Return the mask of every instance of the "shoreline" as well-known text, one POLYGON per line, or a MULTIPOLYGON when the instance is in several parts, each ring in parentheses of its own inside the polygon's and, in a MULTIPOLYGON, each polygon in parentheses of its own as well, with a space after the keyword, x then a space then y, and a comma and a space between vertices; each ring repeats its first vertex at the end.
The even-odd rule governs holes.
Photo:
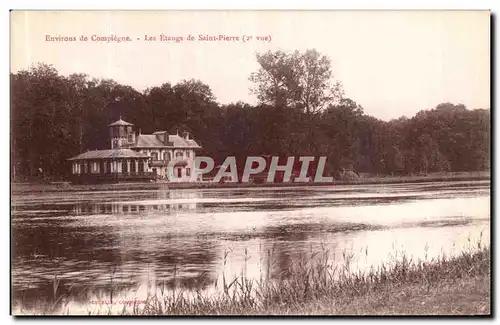
POLYGON ((472 181, 491 180, 491 175, 490 171, 477 171, 475 172, 439 173, 434 174, 422 175, 367 177, 349 181, 347 180, 341 180, 330 183, 296 183, 292 182, 284 183, 218 183, 208 182, 186 183, 127 183, 105 184, 97 184, 75 185, 63 182, 50 184, 32 183, 11 183, 11 194, 16 194, 44 192, 69 192, 113 190, 117 191, 130 190, 148 190, 171 189, 202 189, 235 188, 280 187, 325 186, 354 185, 400 184, 451 181, 472 181))
MULTIPOLYGON (((491 316, 491 253, 490 246, 482 246, 480 242, 475 247, 471 247, 456 256, 448 257, 444 255, 425 261, 420 260, 416 261, 404 255, 399 259, 366 272, 352 272, 347 268, 330 265, 327 258, 311 264, 314 256, 288 270, 286 277, 275 280, 249 280, 242 275, 231 281, 225 281, 219 285, 223 291, 218 294, 207 296, 202 294, 187 299, 183 294, 183 289, 174 287, 172 292, 150 295, 144 299, 132 298, 134 304, 114 312, 105 308, 93 312, 89 311, 89 315, 207 316, 230 315, 236 316, 295 315, 310 315, 314 316, 329 315, 373 316, 408 315, 476 315, 491 316)), ((19 313, 14 316, 43 315, 58 315, 59 308, 50 304, 37 311, 23 309, 22 300, 19 313)), ((65 297, 61 296, 57 300, 61 307, 65 305, 65 297)), ((65 307, 61 310, 63 314, 76 315, 65 307)), ((325 253, 319 252, 319 256, 325 253)))

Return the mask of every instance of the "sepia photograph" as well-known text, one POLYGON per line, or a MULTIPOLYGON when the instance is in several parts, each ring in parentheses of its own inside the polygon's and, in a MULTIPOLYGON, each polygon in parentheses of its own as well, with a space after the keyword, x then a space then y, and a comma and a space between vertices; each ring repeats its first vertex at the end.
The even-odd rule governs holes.
POLYGON ((10 11, 10 314, 14 316, 437 316, 491 316, 491 141, 491 11, 483 10, 28 10, 10 11))

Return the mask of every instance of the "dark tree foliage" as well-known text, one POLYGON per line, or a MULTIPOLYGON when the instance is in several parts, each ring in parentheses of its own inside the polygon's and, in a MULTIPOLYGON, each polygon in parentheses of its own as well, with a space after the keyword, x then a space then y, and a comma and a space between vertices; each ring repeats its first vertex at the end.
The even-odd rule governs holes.
MULTIPOLYGON (((299 96, 293 104, 280 101, 264 103, 254 106, 242 102, 226 105, 218 104, 209 86, 198 80, 187 80, 174 85, 168 83, 139 92, 128 86, 119 84, 112 80, 97 80, 80 73, 62 77, 52 66, 40 64, 24 71, 11 75, 11 177, 16 181, 35 179, 56 180, 64 179, 71 169, 66 159, 88 150, 110 148, 107 125, 120 117, 134 124, 145 134, 164 129, 171 133, 187 131, 204 147, 199 154, 212 156, 218 165, 228 156, 235 156, 242 167, 247 156, 327 156, 327 173, 334 175, 343 168, 363 173, 395 174, 426 173, 440 171, 463 171, 490 170, 490 109, 469 110, 462 105, 444 103, 431 110, 421 111, 411 118, 402 118, 386 122, 364 114, 362 107, 348 97, 331 102, 322 110, 317 103, 309 109, 300 103, 305 98, 320 98, 324 104, 329 101, 316 92, 313 97, 299 96)), ((321 58, 322 70, 329 71, 326 59, 321 58)), ((309 54, 313 59, 320 58, 317 53, 309 54)), ((308 87, 298 83, 300 89, 308 87)), ((322 78, 321 85, 328 83, 322 78)))

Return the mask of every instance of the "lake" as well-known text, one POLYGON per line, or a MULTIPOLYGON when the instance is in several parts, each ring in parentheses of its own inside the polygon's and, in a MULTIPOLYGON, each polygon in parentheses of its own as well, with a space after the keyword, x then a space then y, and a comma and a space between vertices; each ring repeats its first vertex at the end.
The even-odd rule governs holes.
POLYGON ((240 276, 258 280, 264 278, 280 278, 295 262, 311 260, 311 256, 326 256, 330 262, 342 264, 348 259, 352 270, 364 270, 393 261, 403 254, 415 259, 430 259, 444 254, 451 255, 476 247, 478 241, 487 245, 490 241, 490 181, 468 181, 381 185, 323 186, 206 189, 69 192, 14 194, 11 198, 13 313, 37 312, 51 306, 57 312, 94 313, 111 308, 121 309, 132 300, 140 301, 153 292, 182 288, 188 292, 200 291, 209 294, 220 290, 221 277, 228 279, 240 276))

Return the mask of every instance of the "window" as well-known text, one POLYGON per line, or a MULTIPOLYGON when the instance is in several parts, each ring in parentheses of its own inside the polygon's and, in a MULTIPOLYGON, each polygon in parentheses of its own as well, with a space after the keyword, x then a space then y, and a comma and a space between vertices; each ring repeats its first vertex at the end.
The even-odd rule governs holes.
POLYGON ((188 149, 186 152, 186 157, 189 158, 190 158, 190 152, 188 149))
POLYGON ((177 177, 180 178, 182 177, 182 169, 181 168, 177 168, 177 177))
POLYGON ((187 177, 191 176, 190 169, 191 168, 186 168, 186 176, 189 176, 187 177))
POLYGON ((128 140, 129 144, 131 142, 133 142, 133 134, 128 134, 128 140))
POLYGON ((177 157, 175 158, 183 158, 183 154, 182 151, 177 151, 175 156, 177 157))
POLYGON ((153 161, 158 160, 158 153, 156 152, 152 152, 152 159, 153 161))

